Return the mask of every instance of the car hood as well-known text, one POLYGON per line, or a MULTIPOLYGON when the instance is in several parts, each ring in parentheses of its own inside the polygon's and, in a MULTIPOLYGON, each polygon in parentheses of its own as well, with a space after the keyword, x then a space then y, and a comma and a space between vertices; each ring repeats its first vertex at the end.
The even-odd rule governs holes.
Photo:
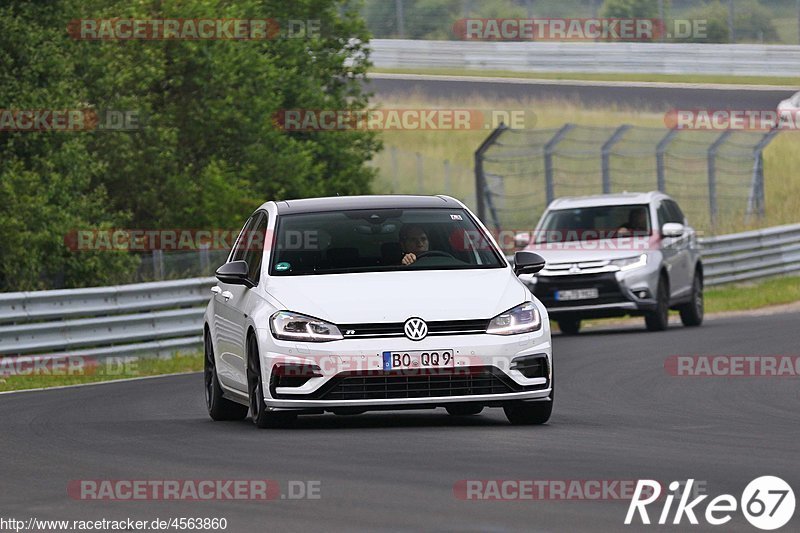
POLYGON ((452 320, 489 319, 525 301, 528 291, 507 268, 446 271, 409 271, 270 277, 265 289, 289 310, 309 315, 335 323, 402 322, 411 317, 419 317, 427 321, 452 320))
POLYGON ((637 240, 625 239, 602 239, 591 241, 537 244, 528 246, 525 250, 537 253, 543 257, 547 263, 572 263, 618 259, 634 257, 646 252, 657 250, 658 237, 652 237, 646 240, 642 239, 637 240))

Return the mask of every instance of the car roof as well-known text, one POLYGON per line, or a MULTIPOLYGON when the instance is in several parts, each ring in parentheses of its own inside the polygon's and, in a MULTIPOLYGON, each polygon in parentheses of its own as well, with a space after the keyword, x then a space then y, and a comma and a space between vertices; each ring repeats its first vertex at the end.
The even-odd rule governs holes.
POLYGON ((446 196, 398 195, 364 195, 360 196, 343 196, 288 200, 276 201, 278 215, 368 209, 385 209, 398 208, 402 209, 419 208, 451 208, 460 209, 464 206, 456 199, 446 196))
POLYGON ((641 204, 648 204, 657 200, 670 198, 669 196, 658 191, 651 191, 649 192, 630 192, 620 193, 570 197, 562 197, 555 200, 548 205, 548 210, 602 206, 641 204))

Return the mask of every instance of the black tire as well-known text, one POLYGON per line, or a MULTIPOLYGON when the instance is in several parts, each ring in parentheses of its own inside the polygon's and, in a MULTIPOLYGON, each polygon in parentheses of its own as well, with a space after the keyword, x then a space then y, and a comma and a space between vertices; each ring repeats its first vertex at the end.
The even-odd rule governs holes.
POLYGON ((245 406, 227 399, 223 397, 223 393, 217 377, 215 360, 213 350, 213 344, 207 331, 204 337, 204 370, 205 392, 206 403, 209 415, 213 420, 218 421, 243 420, 247 416, 248 408, 245 406))
POLYGON ((554 402, 554 392, 555 388, 554 381, 554 371, 553 373, 552 389, 548 397, 550 401, 526 402, 508 402, 503 406, 504 412, 507 418, 512 425, 540 425, 548 422, 551 416, 554 402))
POLYGON ((696 327, 702 324, 704 316, 704 307, 703 284, 701 273, 697 272, 694 277, 692 290, 691 301, 679 308, 682 324, 687 327, 696 327))
POLYGON ((483 405, 465 404, 455 404, 446 406, 447 413, 453 416, 467 416, 478 415, 483 411, 484 407, 483 405))
POLYGON ((557 320, 557 322, 559 329, 563 335, 576 335, 579 333, 581 325, 581 319, 560 319, 562 320, 557 320))
POLYGON ((249 410, 254 424, 259 428, 272 428, 285 427, 291 424, 296 419, 297 415, 293 413, 281 412, 270 412, 267 408, 264 400, 263 385, 257 342, 254 335, 249 335, 247 341, 247 375, 248 391, 250 406, 249 410))
POLYGON ((669 318, 669 294, 667 282, 663 276, 659 280, 657 291, 657 306, 655 311, 650 312, 645 315, 645 322, 648 331, 662 331, 667 330, 669 318))

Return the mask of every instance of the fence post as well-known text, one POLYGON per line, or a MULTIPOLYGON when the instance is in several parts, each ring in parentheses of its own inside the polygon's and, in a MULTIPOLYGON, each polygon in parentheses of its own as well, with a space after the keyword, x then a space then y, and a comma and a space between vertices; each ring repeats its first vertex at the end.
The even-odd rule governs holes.
POLYGON ((485 209, 487 192, 483 164, 483 158, 486 153, 507 128, 502 122, 489 136, 488 136, 474 153, 475 182, 476 200, 476 206, 478 218, 482 221, 485 221, 485 209))
POLYGON ((725 130, 712 144, 709 148, 707 156, 708 160, 708 186, 709 198, 710 218, 712 227, 715 226, 717 214, 716 181, 716 171, 715 160, 718 149, 727 139, 732 134, 732 130, 725 130))
POLYGON ((397 150, 397 146, 392 146, 390 150, 391 157, 392 175, 392 180, 391 193, 398 193, 398 173, 397 150))
POLYGON ((416 151, 416 158, 417 180, 417 194, 423 194, 424 189, 423 164, 422 154, 416 151))
POLYGON ((780 129, 774 128, 765 134, 754 149, 754 163, 753 174, 751 182, 751 188, 748 200, 748 205, 745 217, 745 223, 749 222, 750 218, 755 211, 759 217, 763 217, 765 213, 764 188, 764 170, 763 151, 772 140, 780 133, 780 129))
POLYGON ((657 177, 657 190, 661 192, 666 192, 664 155, 669 145, 679 131, 677 128, 673 128, 658 142, 656 153, 657 177))
POLYGON ((610 152, 613 147, 631 126, 625 124, 618 127, 608 140, 603 145, 601 150, 602 166, 602 188, 604 194, 609 194, 611 190, 610 161, 610 152))
POLYGON ((154 249, 152 253, 152 259, 154 276, 155 280, 160 281, 164 279, 164 271, 163 250, 159 249, 154 249))
POLYGON ((546 201, 548 205, 554 198, 553 168, 552 159, 553 154, 557 145, 575 126, 575 124, 567 123, 559 129, 553 137, 545 144, 544 151, 545 179, 546 201))

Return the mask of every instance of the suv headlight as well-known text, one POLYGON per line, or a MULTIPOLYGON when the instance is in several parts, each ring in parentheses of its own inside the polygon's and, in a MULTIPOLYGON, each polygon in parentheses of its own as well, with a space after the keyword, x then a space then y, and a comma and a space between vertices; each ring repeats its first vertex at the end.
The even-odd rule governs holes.
POLYGON ((620 271, 626 271, 642 267, 647 264, 647 254, 641 254, 640 256, 620 259, 612 260, 610 264, 620 267, 620 271))
POLYGON ((287 311, 279 311, 272 315, 270 321, 270 326, 273 336, 278 339, 300 341, 323 342, 342 339, 343 337, 337 326, 322 320, 300 314, 287 311))
POLYGON ((505 335, 520 334, 538 330, 541 326, 541 318, 535 305, 531 302, 526 302, 493 318, 488 325, 486 332, 490 334, 505 335))

